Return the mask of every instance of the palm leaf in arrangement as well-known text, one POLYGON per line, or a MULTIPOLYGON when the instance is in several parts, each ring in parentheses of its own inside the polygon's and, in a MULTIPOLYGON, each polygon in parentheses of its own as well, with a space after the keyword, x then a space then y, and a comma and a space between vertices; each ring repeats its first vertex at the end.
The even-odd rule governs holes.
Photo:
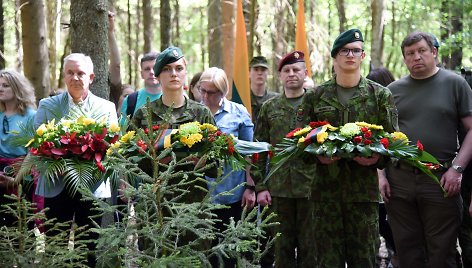
POLYGON ((100 172, 93 161, 86 161, 74 159, 64 159, 65 163, 64 182, 67 189, 71 195, 75 195, 76 192, 80 189, 91 189, 100 182, 103 173, 100 172))

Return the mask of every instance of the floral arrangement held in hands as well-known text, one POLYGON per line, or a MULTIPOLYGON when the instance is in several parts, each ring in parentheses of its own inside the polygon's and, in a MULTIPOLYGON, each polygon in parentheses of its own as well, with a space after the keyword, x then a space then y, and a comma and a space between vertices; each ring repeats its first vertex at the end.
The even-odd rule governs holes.
POLYGON ((289 159, 302 152, 329 157, 338 157, 351 159, 357 156, 370 157, 375 153, 385 156, 400 159, 418 168, 434 179, 439 183, 438 178, 430 171, 440 167, 439 162, 430 154, 424 151, 422 144, 418 140, 416 146, 411 144, 406 135, 401 132, 387 133, 382 126, 363 122, 348 123, 340 127, 335 127, 325 121, 318 121, 316 122, 310 122, 308 126, 295 129, 288 133, 282 142, 276 146, 276 156, 272 159, 272 163, 278 168, 289 159))
POLYGON ((105 155, 110 143, 118 141, 120 128, 117 124, 112 124, 108 129, 105 120, 98 122, 94 119, 81 116, 75 120, 62 119, 56 125, 54 119, 46 124, 43 124, 38 127, 34 136, 26 145, 32 155, 45 157, 49 157, 54 159, 65 158, 76 158, 90 161, 94 161, 100 171, 105 172, 105 169, 101 163, 101 161, 105 155))
POLYGON ((25 146, 29 149, 30 154, 25 160, 21 169, 26 172, 33 168, 41 174, 47 179, 47 184, 56 181, 59 177, 63 177, 66 185, 73 195, 80 188, 91 188, 105 178, 106 167, 101 163, 110 145, 118 140, 120 129, 116 123, 107 128, 106 119, 100 120, 86 117, 82 115, 74 120, 70 119, 62 119, 57 123, 53 120, 39 126, 35 131, 33 136, 25 146))
POLYGON ((247 163, 243 156, 235 149, 235 140, 232 136, 221 132, 216 126, 207 123, 201 124, 197 121, 180 125, 178 129, 162 129, 157 125, 153 126, 152 129, 147 128, 142 131, 148 140, 144 140, 134 131, 129 131, 118 141, 112 144, 107 154, 112 154, 114 150, 126 157, 136 157, 137 161, 142 156, 147 153, 148 146, 152 146, 158 151, 170 148, 176 152, 183 152, 189 154, 195 154, 196 158, 205 156, 210 160, 222 160, 229 164, 233 169, 242 169, 247 163))

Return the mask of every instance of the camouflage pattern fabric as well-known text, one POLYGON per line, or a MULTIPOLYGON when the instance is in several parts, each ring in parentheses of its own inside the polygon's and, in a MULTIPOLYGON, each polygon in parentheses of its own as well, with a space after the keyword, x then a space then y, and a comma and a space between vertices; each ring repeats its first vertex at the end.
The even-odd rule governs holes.
MULTIPOLYGON (((265 183, 264 182, 267 159, 267 153, 261 153, 256 164, 258 168, 262 172, 253 173, 253 178, 256 184, 256 191, 269 190, 272 196, 294 198, 302 198, 310 196, 311 183, 315 173, 316 166, 314 162, 310 163, 301 159, 295 159, 289 162, 285 165, 265 183)), ((256 124, 254 136, 254 140, 268 142, 274 145, 282 141, 286 134, 295 128, 303 126, 303 112, 290 106, 284 93, 265 102, 262 107, 256 124)), ((309 155, 308 158, 314 159, 314 156, 309 155)))
MULTIPOLYGON (((339 126, 349 122, 362 121, 383 126, 385 130, 391 132, 398 129, 398 116, 390 90, 376 83, 361 77, 358 88, 354 94, 349 100, 346 106, 342 105, 337 99, 335 78, 322 84, 314 91, 308 91, 302 104, 303 113, 306 115, 305 121, 327 121, 335 126, 339 126)), ((378 181, 375 167, 363 167, 351 160, 340 160, 337 164, 342 171, 336 178, 332 178, 329 174, 327 165, 318 165, 318 174, 317 178, 313 183, 313 200, 326 201, 339 200, 343 202, 375 202, 379 201, 378 181)))
POLYGON ((288 267, 312 267, 315 262, 315 256, 313 248, 314 234, 315 229, 313 224, 315 221, 315 216, 313 208, 313 202, 306 198, 285 198, 273 197, 273 207, 277 214, 277 220, 280 224, 275 227, 276 233, 281 233, 281 236, 276 240, 275 247, 275 267, 279 267, 283 268, 288 267), (297 249, 295 253, 295 248, 297 249))
MULTIPOLYGON (((166 119, 166 115, 170 108, 162 103, 162 97, 150 103, 150 108, 152 112, 151 116, 153 125, 168 123, 170 124, 169 128, 178 128, 182 124, 195 121, 202 123, 209 123, 216 126, 216 123, 209 109, 204 105, 196 102, 187 98, 184 106, 179 108, 172 109, 171 116, 166 119)), ((145 104, 134 115, 131 122, 139 128, 147 127, 147 108, 145 104)))
POLYGON ((348 203, 344 202, 313 202, 315 219, 312 228, 315 230, 314 235, 314 248, 316 259, 315 264, 309 267, 335 267, 344 268, 347 261, 349 267, 354 267, 364 268, 375 267, 375 252, 379 249, 378 218, 377 213, 378 207, 377 203, 367 202, 348 203))
MULTIPOLYGON (((315 226, 315 239, 317 262, 318 267, 344 267, 346 261, 349 267, 374 267, 376 253, 379 247, 378 226, 378 202, 380 198, 376 168, 378 166, 364 167, 351 160, 343 159, 331 165, 338 165, 340 171, 336 174, 330 171, 330 167, 321 164, 317 165, 316 176, 312 185, 312 199, 314 203, 317 220, 315 226)), ((387 131, 391 132, 398 129, 398 116, 390 90, 376 83, 361 77, 358 87, 345 106, 338 101, 336 92, 337 88, 335 77, 333 79, 324 83, 313 91, 307 93, 301 107, 306 117, 304 122, 315 121, 327 121, 336 126, 344 125, 349 122, 363 121, 373 124, 381 125, 387 131)))
POLYGON ((279 96, 279 93, 271 91, 266 90, 265 94, 261 97, 255 96, 251 90, 250 96, 251 98, 252 119, 252 122, 255 124, 261 108, 263 103, 270 99, 274 97, 279 96))

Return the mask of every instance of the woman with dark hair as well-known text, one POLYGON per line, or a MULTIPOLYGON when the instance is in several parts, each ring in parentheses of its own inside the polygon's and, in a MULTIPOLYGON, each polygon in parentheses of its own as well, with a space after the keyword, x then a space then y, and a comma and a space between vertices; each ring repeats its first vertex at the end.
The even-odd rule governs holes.
MULTIPOLYGON (((15 136, 21 135, 22 130, 21 126, 33 121, 36 111, 36 102, 34 89, 30 82, 21 74, 13 70, 0 70, 0 118, 2 121, 2 129, 0 132, 0 204, 4 204, 10 201, 4 195, 9 195, 17 192, 17 188, 14 181, 15 173, 15 163, 19 162, 21 157, 27 155, 27 149, 23 146, 15 146, 13 140, 15 136)), ((0 226, 13 224, 15 220, 0 211, 0 226)))
POLYGON ((366 78, 378 83, 383 86, 386 87, 392 82, 395 81, 395 80, 392 74, 388 69, 381 67, 379 68, 373 69, 367 76, 366 78))
POLYGON ((192 78, 189 85, 188 94, 189 98, 197 102, 201 102, 201 95, 199 91, 199 81, 202 74, 202 72, 197 72, 192 78))

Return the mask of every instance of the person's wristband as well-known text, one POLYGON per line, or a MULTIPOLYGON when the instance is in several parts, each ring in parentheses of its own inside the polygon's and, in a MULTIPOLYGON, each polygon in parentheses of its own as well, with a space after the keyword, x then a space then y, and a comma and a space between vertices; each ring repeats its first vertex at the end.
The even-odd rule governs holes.
POLYGON ((246 189, 248 189, 254 192, 256 191, 254 190, 256 190, 254 185, 250 185, 246 183, 245 188, 246 189))

